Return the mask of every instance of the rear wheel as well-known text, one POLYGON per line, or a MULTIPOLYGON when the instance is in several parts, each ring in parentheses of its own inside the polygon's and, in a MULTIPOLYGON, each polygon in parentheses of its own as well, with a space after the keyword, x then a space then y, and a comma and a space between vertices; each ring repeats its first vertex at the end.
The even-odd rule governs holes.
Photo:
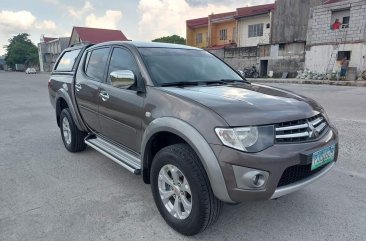
POLYGON ((222 211, 223 203, 214 196, 206 173, 198 157, 192 149, 186 144, 176 144, 164 148, 159 151, 154 158, 151 170, 151 186, 154 199, 160 213, 167 223, 175 230, 185 235, 194 235, 204 230, 217 220, 222 211))
POLYGON ((86 146, 84 139, 87 133, 80 131, 75 124, 68 108, 66 108, 61 111, 60 118, 60 129, 63 142, 67 150, 71 152, 79 152, 85 150, 86 146))

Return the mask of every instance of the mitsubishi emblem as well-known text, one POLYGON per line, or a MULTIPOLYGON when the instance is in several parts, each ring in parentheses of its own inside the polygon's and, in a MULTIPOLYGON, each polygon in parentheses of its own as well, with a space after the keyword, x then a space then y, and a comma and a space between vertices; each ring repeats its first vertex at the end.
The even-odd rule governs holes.
POLYGON ((309 138, 315 138, 319 136, 319 132, 318 131, 312 124, 313 123, 308 122, 309 130, 309 138))

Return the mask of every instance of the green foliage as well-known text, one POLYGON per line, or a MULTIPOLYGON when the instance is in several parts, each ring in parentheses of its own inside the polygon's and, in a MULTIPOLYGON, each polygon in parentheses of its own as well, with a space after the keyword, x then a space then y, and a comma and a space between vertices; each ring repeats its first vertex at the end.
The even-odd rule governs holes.
POLYGON ((177 35, 170 35, 172 36, 168 36, 159 38, 152 40, 152 42, 156 42, 169 43, 181 44, 185 45, 186 43, 186 39, 177 35))
POLYGON ((17 35, 10 39, 9 40, 9 45, 5 46, 7 52, 5 56, 5 60, 8 66, 14 69, 15 64, 23 64, 26 66, 32 66, 39 65, 38 50, 38 48, 31 42, 29 38, 29 34, 25 33, 22 33, 17 35))

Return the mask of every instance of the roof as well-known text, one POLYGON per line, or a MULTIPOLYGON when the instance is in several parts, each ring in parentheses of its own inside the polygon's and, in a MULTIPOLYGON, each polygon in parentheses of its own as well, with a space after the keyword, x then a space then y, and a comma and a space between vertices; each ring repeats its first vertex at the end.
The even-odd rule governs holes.
POLYGON ((210 17, 211 20, 218 20, 229 19, 232 18, 233 20, 235 15, 236 17, 236 11, 232 11, 234 12, 228 12, 216 14, 211 14, 210 17))
POLYGON ((197 50, 201 50, 198 48, 185 45, 176 44, 166 43, 155 42, 139 41, 111 41, 103 43, 102 43, 97 46, 103 45, 118 44, 128 45, 132 45, 137 48, 169 48, 184 49, 197 50))
POLYGON ((48 37, 43 37, 43 39, 44 43, 48 43, 49 42, 57 39, 58 38, 48 37))
POLYGON ((249 7, 237 8, 237 14, 235 17, 236 19, 241 18, 248 17, 265 14, 270 12, 274 10, 275 9, 275 5, 273 2, 272 4, 268 4, 253 6, 249 7))
POLYGON ((124 34, 120 30, 104 29, 95 28, 79 27, 73 27, 73 32, 75 31, 83 42, 89 42, 95 44, 108 41, 124 41, 128 40, 124 34))
POLYGON ((208 24, 208 17, 204 17, 204 18, 191 19, 186 21, 186 25, 191 28, 193 28, 203 26, 207 26, 208 24))

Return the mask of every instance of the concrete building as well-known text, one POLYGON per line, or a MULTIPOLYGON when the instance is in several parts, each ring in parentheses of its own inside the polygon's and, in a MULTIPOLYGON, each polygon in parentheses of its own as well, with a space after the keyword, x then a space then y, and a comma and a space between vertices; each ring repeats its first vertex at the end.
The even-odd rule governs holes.
POLYGON ((207 48, 208 46, 209 41, 208 32, 208 17, 203 17, 205 18, 201 18, 189 20, 186 21, 186 44, 192 46, 200 48, 207 48))
POLYGON ((124 34, 120 30, 104 29, 95 28, 79 27, 73 27, 69 43, 69 46, 79 43, 83 42, 95 44, 110 41, 126 41, 128 40, 124 34))
POLYGON ((269 44, 270 42, 271 17, 275 6, 274 4, 268 4, 264 5, 260 5, 249 7, 237 8, 235 18, 237 21, 237 43, 238 47, 247 47, 256 46, 260 44, 269 44))
POLYGON ((347 76, 353 80, 362 71, 366 69, 366 0, 328 0, 322 5, 312 8, 308 29, 306 58, 305 67, 313 71, 324 73, 328 73, 334 71, 339 71, 341 61, 345 56, 350 60, 349 67, 349 74, 353 76, 347 76), (333 28, 336 18, 342 23, 339 28, 333 28))
POLYGON ((277 0, 275 3, 275 10, 272 12, 270 36, 270 45, 263 44, 259 45, 259 52, 258 61, 259 71, 261 76, 266 76, 270 70, 274 73, 274 77, 280 77, 286 72, 288 77, 295 77, 297 74, 297 70, 304 69, 305 63, 305 50, 310 10, 313 7, 322 4, 322 0, 307 0, 303 1, 295 0, 277 0))
POLYGON ((48 72, 52 71, 54 65, 58 57, 63 50, 68 47, 69 39, 68 37, 53 38, 41 36, 41 41, 38 45, 38 49, 40 66, 40 71, 43 72, 48 72))
POLYGON ((208 30, 209 34, 209 47, 217 48, 218 47, 224 47, 236 44, 236 21, 235 19, 236 13, 235 11, 229 12, 217 14, 212 14, 208 16, 209 22, 208 21, 209 26, 208 30))
POLYGON ((217 14, 212 14, 207 17, 195 19, 187 20, 186 23, 186 41, 187 45, 188 45, 200 48, 214 48, 212 49, 222 48, 236 44, 236 22, 235 18, 236 12, 229 12, 217 14))

